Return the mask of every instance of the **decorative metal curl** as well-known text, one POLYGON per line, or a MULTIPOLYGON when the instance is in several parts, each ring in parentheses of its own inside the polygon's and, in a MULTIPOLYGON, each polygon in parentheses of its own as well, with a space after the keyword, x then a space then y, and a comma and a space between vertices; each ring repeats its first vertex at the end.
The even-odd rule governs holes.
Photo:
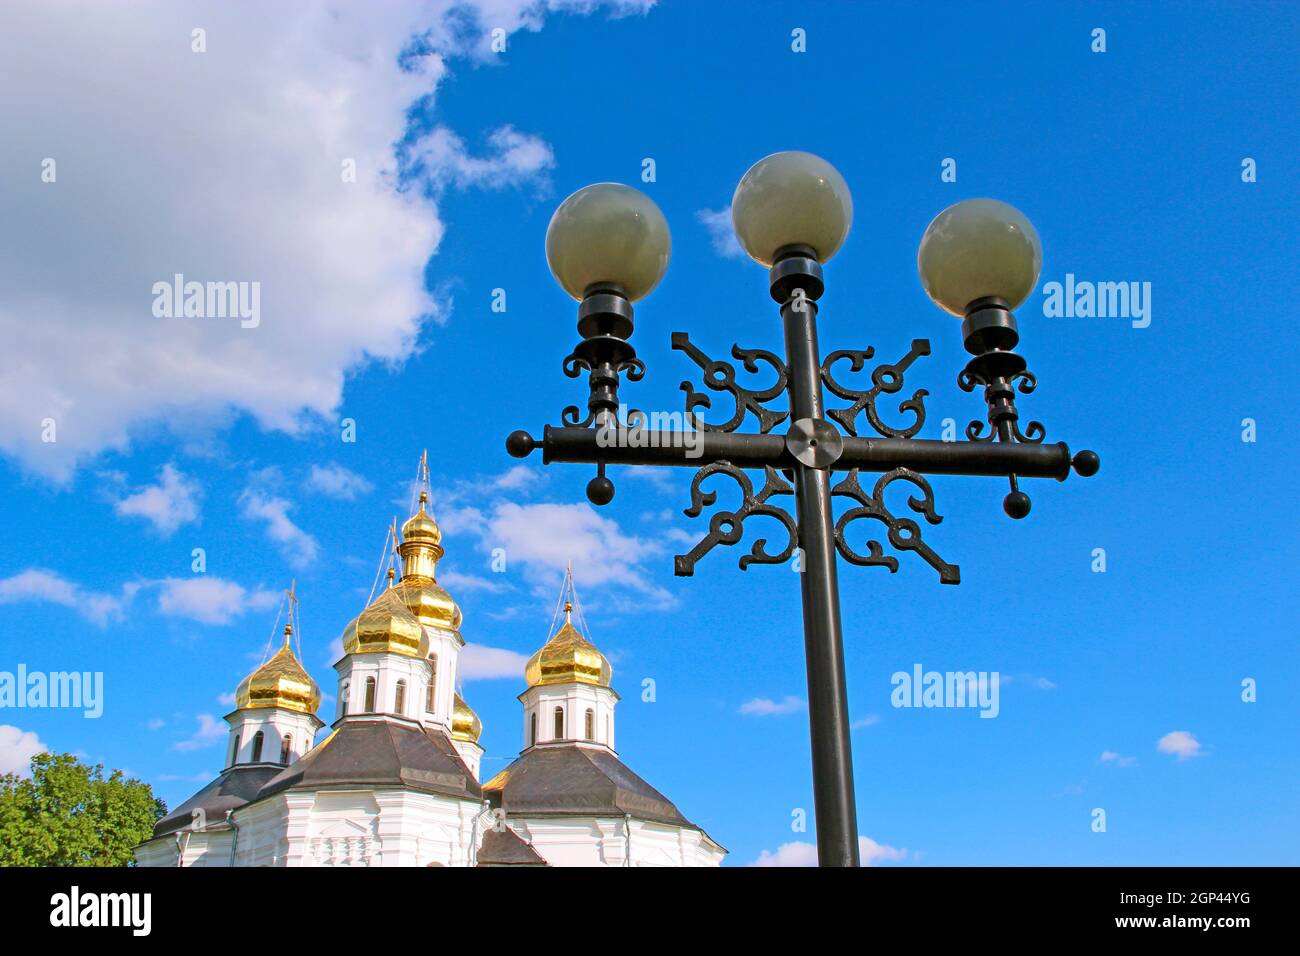
POLYGON ((894 574, 899 570, 898 558, 884 554, 880 541, 872 539, 867 544, 869 555, 864 555, 849 547, 845 534, 848 525, 858 519, 871 518, 886 525, 889 543, 897 550, 915 552, 939 572, 941 583, 956 584, 960 582, 960 567, 945 562, 922 540, 919 525, 911 518, 895 516, 884 503, 884 491, 895 481, 907 481, 916 486, 922 494, 908 497, 908 506, 933 525, 943 521, 935 509, 933 490, 924 476, 907 468, 897 468, 880 476, 869 496, 859 484, 859 469, 853 469, 831 489, 832 496, 844 496, 859 502, 859 506, 849 509, 836 522, 834 533, 835 544, 841 556, 851 563, 863 566, 885 566, 894 574))
POLYGON ((692 576, 697 561, 719 544, 729 546, 736 544, 742 539, 744 520, 756 516, 772 517, 781 522, 788 534, 788 544, 776 555, 767 551, 767 538, 756 538, 749 553, 739 559, 739 567, 744 571, 752 564, 777 564, 785 562, 794 554, 798 540, 797 522, 786 510, 767 502, 773 495, 793 495, 795 489, 771 466, 764 467, 765 483, 756 495, 751 480, 743 470, 724 461, 705 466, 696 473, 691 484, 691 505, 683 511, 689 517, 698 517, 705 507, 713 506, 717 499, 717 492, 701 490, 702 481, 716 474, 723 474, 738 482, 743 498, 741 506, 734 511, 719 511, 710 516, 710 532, 687 554, 674 556, 674 573, 678 576, 692 576))
POLYGON ((592 396, 589 400, 587 414, 583 418, 581 408, 575 405, 566 406, 561 413, 562 420, 566 426, 589 427, 595 422, 598 408, 605 409, 611 404, 607 397, 597 397, 597 379, 603 378, 606 385, 613 384, 609 394, 616 395, 619 374, 626 374, 628 382, 638 382, 645 376, 646 368, 642 360, 634 356, 616 364, 612 362, 592 364, 588 359, 575 352, 566 356, 562 363, 562 371, 567 377, 577 378, 585 371, 593 373, 591 385, 592 396))
POLYGON ((854 404, 847 408, 828 411, 828 415, 836 421, 851 435, 857 436, 855 420, 859 412, 865 412, 867 419, 877 433, 885 437, 910 438, 920 430, 925 420, 924 397, 930 393, 924 389, 917 389, 910 398, 899 403, 899 413, 913 412, 916 421, 903 428, 894 428, 883 423, 877 412, 876 401, 879 395, 898 393, 903 387, 904 373, 918 357, 930 355, 929 340, 917 339, 912 342, 909 352, 896 364, 881 364, 871 372, 873 387, 867 391, 850 389, 836 381, 831 372, 832 364, 843 359, 851 360, 850 370, 855 373, 863 370, 867 361, 875 355, 874 347, 863 350, 839 350, 829 354, 821 367, 821 379, 828 390, 840 398, 854 400, 854 404))
POLYGON ((736 370, 730 363, 713 360, 690 342, 687 333, 674 332, 671 337, 672 349, 685 352, 702 370, 704 385, 712 391, 728 391, 736 402, 735 414, 723 424, 708 424, 699 419, 695 408, 712 408, 710 396, 695 390, 689 381, 683 381, 679 387, 685 392, 686 414, 695 420, 697 428, 704 431, 733 432, 742 424, 747 410, 757 418, 761 433, 767 433, 789 417, 789 412, 769 410, 763 403, 773 400, 785 392, 788 380, 788 370, 784 363, 772 352, 760 349, 743 349, 734 344, 731 350, 732 357, 741 361, 746 372, 758 373, 758 361, 767 362, 777 373, 777 381, 767 389, 752 390, 741 387, 736 382, 736 370))

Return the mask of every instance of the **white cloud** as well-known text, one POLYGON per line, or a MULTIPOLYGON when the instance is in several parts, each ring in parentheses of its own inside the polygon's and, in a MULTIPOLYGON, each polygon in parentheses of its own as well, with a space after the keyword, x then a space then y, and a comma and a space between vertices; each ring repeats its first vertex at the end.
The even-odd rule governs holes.
POLYGON ((252 592, 237 583, 218 577, 202 575, 188 578, 169 578, 156 582, 159 588, 158 611, 165 615, 190 619, 204 624, 221 625, 227 624, 250 610, 259 610, 273 607, 280 598, 276 592, 259 589, 252 592))
POLYGON ((521 133, 507 125, 494 130, 488 137, 490 152, 487 156, 471 156, 460 136, 442 125, 429 132, 411 154, 413 164, 435 188, 455 187, 460 188, 476 187, 499 188, 518 186, 533 182, 554 166, 554 156, 550 146, 538 137, 521 133))
POLYGON ((1179 730, 1168 733, 1159 739, 1157 743, 1157 750, 1162 753, 1173 754, 1181 761, 1201 755, 1201 745, 1191 732, 1179 730))
POLYGON ((458 662, 458 676, 463 680, 475 680, 505 678, 521 678, 529 656, 514 651, 471 643, 467 643, 461 652, 458 662))
POLYGON ((187 752, 205 748, 227 737, 229 730, 226 724, 209 714, 198 714, 196 718, 199 726, 193 735, 189 738, 178 742, 173 745, 175 750, 187 752))
POLYGON ((801 698, 791 695, 787 695, 780 701, 776 701, 766 698, 756 698, 746 702, 739 707, 738 712, 743 715, 758 716, 784 715, 804 710, 805 704, 801 698))
POLYGON ((485 57, 489 28, 539 30, 548 11, 644 12, 649 0, 411 0, 362 5, 303 0, 292 4, 173 3, 143 0, 130 4, 32 4, 7 6, 0 46, 6 81, 0 85, 0 177, 5 183, 5 228, 0 239, 0 336, 23 361, 0 363, 0 449, 29 471, 65 482, 78 464, 162 426, 185 439, 248 414, 262 427, 296 433, 334 421, 347 376, 372 361, 400 364, 413 353, 426 320, 446 318, 425 287, 425 268, 445 233, 437 205, 440 187, 522 185, 546 170, 551 152, 543 141, 505 125, 489 136, 486 156, 473 156, 444 126, 405 144, 424 168, 425 182, 406 180, 394 147, 407 136, 408 109, 427 123, 439 85, 457 56, 485 57), (260 322, 246 329, 235 318, 160 318, 153 316, 153 285, 181 273, 188 281, 260 283, 260 322), (191 51, 191 30, 206 29, 206 52, 191 51), (45 158, 55 160, 56 181, 41 181, 45 158), (57 441, 42 441, 45 419, 54 420, 57 441), (347 162, 355 163, 355 182, 344 181, 347 162))
POLYGON ((165 464, 161 470, 158 484, 145 486, 115 502, 114 509, 117 515, 123 517, 141 517, 152 523, 157 531, 164 536, 170 536, 181 527, 198 519, 201 490, 197 482, 187 477, 171 464, 165 464))
POLYGON ((724 258, 733 259, 745 259, 746 255, 735 235, 732 220, 731 207, 718 210, 703 209, 696 212, 696 217, 708 230, 715 253, 724 258))
POLYGON ((1135 765, 1137 761, 1136 757, 1122 755, 1114 751, 1107 750, 1102 752, 1099 759, 1101 763, 1112 764, 1118 767, 1129 767, 1135 765))
MULTIPOLYGON (((812 867, 818 864, 817 846, 809 842, 795 841, 781 845, 775 852, 763 850, 758 858, 749 865, 759 867, 812 867)), ((902 861, 908 856, 908 850, 880 844, 868 837, 862 836, 859 840, 859 853, 861 866, 874 866, 881 863, 902 861)))
POLYGON ((451 571, 442 572, 438 574, 439 583, 450 590, 460 592, 484 591, 490 593, 500 593, 509 589, 502 581, 484 577, 451 571))
POLYGON ((671 593, 649 581, 644 568, 646 561, 665 552, 662 542, 625 534, 615 520, 600 515, 586 503, 543 503, 522 505, 514 502, 498 502, 487 516, 480 516, 482 523, 476 528, 484 548, 503 548, 507 562, 524 564, 526 574, 543 589, 557 587, 567 563, 571 562, 581 596, 583 587, 591 594, 609 595, 615 606, 622 610, 672 607, 677 602, 671 593))
POLYGON ((869 714, 864 717, 851 723, 851 729, 861 729, 871 727, 879 723, 881 718, 878 714, 869 714))
POLYGON ((70 607, 95 624, 103 626, 117 616, 138 590, 138 585, 130 584, 124 586, 121 597, 89 591, 51 571, 32 567, 0 581, 0 604, 27 602, 46 602, 70 607))
POLYGON ((369 493, 373 488, 373 484, 363 476, 335 462, 325 466, 312 465, 307 483, 308 489, 328 497, 343 500, 353 500, 359 496, 369 493))
POLYGON ((319 552, 319 545, 315 538, 301 528, 288 516, 294 506, 288 500, 251 488, 241 494, 240 501, 244 518, 264 521, 268 538, 280 545, 287 561, 295 567, 302 567, 314 562, 319 552))
POLYGON ((0 775, 12 773, 25 777, 30 773, 29 767, 31 758, 36 754, 48 751, 48 747, 32 732, 26 732, 15 726, 9 725, 0 725, 0 775))
POLYGON ((544 479, 544 474, 526 465, 520 464, 511 468, 493 480, 492 485, 496 490, 503 491, 519 490, 544 479))

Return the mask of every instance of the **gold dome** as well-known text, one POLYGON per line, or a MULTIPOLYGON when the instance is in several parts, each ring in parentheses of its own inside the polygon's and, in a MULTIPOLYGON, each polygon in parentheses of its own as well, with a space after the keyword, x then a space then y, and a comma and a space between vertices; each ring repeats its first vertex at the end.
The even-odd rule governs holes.
POLYGON ((525 668, 525 678, 529 687, 574 682, 609 687, 612 676, 612 667, 602 653, 573 627, 571 620, 572 603, 565 602, 565 623, 547 643, 531 657, 525 668))
POLYGON ((286 641, 279 651, 240 683, 235 694, 236 709, 278 708, 313 715, 320 705, 321 691, 294 655, 288 641, 293 629, 286 626, 286 641))
POLYGON ((389 588, 345 628, 342 636, 343 652, 347 654, 391 652, 413 657, 426 658, 429 652, 429 643, 419 619, 410 611, 395 588, 389 588))
POLYGON ((404 542, 418 541, 424 543, 435 545, 439 545, 442 537, 440 529, 433 517, 426 510, 429 492, 422 490, 420 494, 420 502, 418 511, 407 520, 401 527, 401 537, 404 542))
POLYGON ((397 547, 402 560, 402 577, 395 589, 407 607, 424 625, 454 630, 459 628, 462 618, 461 611, 449 594, 435 581, 436 565, 444 552, 440 544, 441 532, 435 520, 425 511, 429 492, 421 490, 419 510, 404 523, 401 530, 403 542, 397 547))
POLYGON ((449 593, 431 578, 407 575, 393 588, 408 609, 423 625, 458 630, 462 621, 462 612, 449 593))
POLYGON ((482 724, 480 719, 474 711, 468 706, 458 692, 454 696, 452 720, 452 739, 473 742, 477 743, 482 731, 482 724))

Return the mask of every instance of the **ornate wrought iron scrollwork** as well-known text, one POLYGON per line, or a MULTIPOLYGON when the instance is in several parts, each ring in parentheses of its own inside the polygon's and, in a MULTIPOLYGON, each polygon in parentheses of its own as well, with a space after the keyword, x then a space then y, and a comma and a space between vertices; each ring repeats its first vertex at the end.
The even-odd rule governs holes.
POLYGON ((871 518, 885 524, 889 542, 897 550, 915 552, 938 571, 941 583, 956 584, 960 582, 960 567, 944 562, 922 539, 919 525, 912 518, 895 516, 885 504, 884 494, 889 485, 899 480, 910 482, 920 490, 921 496, 909 496, 907 505, 933 525, 943 521, 935 509, 933 490, 924 476, 907 468, 897 468, 880 476, 869 496, 860 485, 858 469, 853 469, 831 489, 832 496, 849 497, 859 505, 843 513, 836 523, 834 531, 835 544, 841 556, 851 563, 863 566, 885 566, 894 574, 899 570, 898 558, 885 554, 879 541, 872 539, 867 544, 869 554, 863 555, 849 546, 845 533, 848 526, 857 519, 871 518))
POLYGON ((879 416, 876 405, 877 398, 882 394, 895 394, 903 388, 904 373, 918 357, 930 355, 929 340, 917 339, 912 342, 909 352, 897 363, 880 365, 874 369, 871 376, 874 387, 867 391, 853 390, 836 381, 831 371, 832 364, 844 359, 849 359, 851 372, 861 372, 865 367, 866 361, 874 357, 875 351, 872 347, 862 350, 840 350, 830 353, 821 366, 821 379, 828 390, 840 398, 853 400, 854 404, 847 408, 827 411, 828 416, 836 421, 851 435, 857 436, 855 420, 862 411, 876 432, 884 437, 909 438, 918 433, 925 421, 924 397, 930 393, 924 389, 917 389, 911 397, 899 403, 899 413, 912 412, 915 417, 914 423, 902 428, 894 428, 885 424, 879 416))
POLYGON ((788 543, 778 554, 767 552, 767 538, 756 539, 749 553, 739 558, 739 566, 743 571, 751 564, 777 564, 785 562, 793 555, 798 543, 798 530, 796 521, 788 512, 767 500, 775 495, 794 495, 794 488, 771 466, 764 467, 765 482, 761 490, 755 493, 750 479, 744 471, 726 462, 716 462, 700 469, 693 478, 691 486, 691 505, 683 512, 689 517, 698 517, 705 507, 713 506, 717 499, 716 491, 702 491, 702 482, 716 474, 723 474, 733 479, 739 485, 743 499, 740 507, 733 511, 719 511, 710 516, 710 532, 686 554, 674 556, 675 574, 679 576, 692 576, 697 561, 719 544, 729 546, 737 544, 742 539, 744 522, 750 517, 763 516, 775 518, 783 525, 788 535, 788 543))
POLYGON ((714 391, 728 391, 736 402, 735 414, 723 424, 710 424, 699 420, 695 408, 712 408, 710 396, 695 390, 689 381, 683 381, 680 386, 686 396, 686 413, 695 420, 697 427, 702 431, 734 432, 743 421, 747 410, 758 419, 761 434, 766 433, 789 417, 789 411, 774 411, 765 407, 764 403, 773 400, 785 392, 788 381, 788 371, 784 363, 772 352, 760 349, 743 349, 734 344, 731 350, 732 357, 741 361, 747 373, 757 373, 759 360, 769 365, 777 372, 777 381, 768 388, 760 390, 746 389, 736 383, 736 369, 729 363, 711 359, 691 342, 686 333, 676 332, 671 336, 672 349, 685 352, 702 370, 704 385, 714 391))

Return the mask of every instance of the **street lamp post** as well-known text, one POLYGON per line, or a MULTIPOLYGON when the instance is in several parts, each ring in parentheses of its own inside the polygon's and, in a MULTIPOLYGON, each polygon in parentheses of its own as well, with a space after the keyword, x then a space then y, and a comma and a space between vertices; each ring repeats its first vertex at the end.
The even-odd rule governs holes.
POLYGON ((779 552, 769 551, 767 538, 756 538, 739 566, 800 561, 819 864, 826 866, 857 866, 858 846, 836 560, 897 571, 899 560, 870 539, 864 553, 850 545, 845 529, 860 518, 881 522, 893 550, 914 552, 936 570, 942 583, 958 584, 960 572, 924 543, 918 522, 887 507, 884 492, 898 481, 912 486, 906 505, 932 525, 941 522, 926 473, 1008 477, 1004 509, 1012 519, 1027 516, 1031 502, 1019 486, 1020 478, 1090 476, 1099 469, 1097 454, 1043 442, 1046 430, 1036 421, 1021 429, 1014 397, 1032 392, 1037 382, 1015 350, 1019 335, 1012 310, 1030 294, 1038 279, 1042 252, 1033 225, 1013 207, 990 199, 967 200, 945 209, 925 230, 917 259, 922 284, 936 304, 963 319, 964 344, 972 357, 957 378, 962 391, 983 387, 989 430, 972 420, 963 442, 916 439, 925 419, 923 388, 898 403, 898 411, 912 419, 898 428, 881 420, 876 400, 901 392, 906 369, 931 351, 927 340, 917 338, 900 361, 875 367, 867 389, 849 388, 831 371, 841 361, 855 374, 864 371, 875 350, 839 350, 822 359, 817 340, 817 303, 824 290, 822 265, 840 249, 852 221, 852 201, 845 181, 828 162, 804 152, 784 152, 762 159, 743 176, 731 204, 736 235, 751 257, 769 267, 770 292, 780 306, 786 349, 785 362, 770 351, 733 346, 731 354, 751 374, 764 365, 776 374, 775 384, 755 391, 738 385, 735 365, 709 358, 681 332, 672 333, 672 346, 700 366, 707 389, 730 394, 736 411, 724 424, 703 424, 695 410, 712 408, 711 398, 684 381, 686 430, 651 428, 643 412, 620 413, 620 376, 639 382, 646 369, 632 347, 633 304, 653 289, 667 269, 671 246, 667 225, 656 205, 636 190, 616 184, 591 185, 567 198, 552 218, 546 241, 548 260, 559 283, 579 302, 579 342, 562 367, 570 378, 588 372, 587 414, 574 405, 563 410, 561 426, 545 426, 540 441, 520 430, 507 437, 508 453, 522 459, 540 446, 544 461, 596 464, 586 495, 595 505, 607 505, 615 495, 607 464, 695 467, 687 516, 698 517, 717 501, 717 491, 701 489, 704 481, 722 474, 738 484, 742 501, 735 510, 714 510, 707 533, 688 553, 675 557, 675 574, 689 577, 699 559, 715 547, 739 544, 748 518, 769 517, 783 525, 788 540, 779 552), (826 410, 823 390, 852 404, 826 410), (738 432, 748 414, 758 420, 758 433, 738 432), (831 504, 837 496, 852 503, 836 518, 831 504), (763 485, 757 491, 746 469, 762 470, 763 485), (773 499, 795 497, 794 516, 773 499), (859 436, 859 418, 864 416, 875 436, 859 436), (861 476, 880 474, 868 491, 861 476), (785 394, 787 409, 768 407, 785 394))

